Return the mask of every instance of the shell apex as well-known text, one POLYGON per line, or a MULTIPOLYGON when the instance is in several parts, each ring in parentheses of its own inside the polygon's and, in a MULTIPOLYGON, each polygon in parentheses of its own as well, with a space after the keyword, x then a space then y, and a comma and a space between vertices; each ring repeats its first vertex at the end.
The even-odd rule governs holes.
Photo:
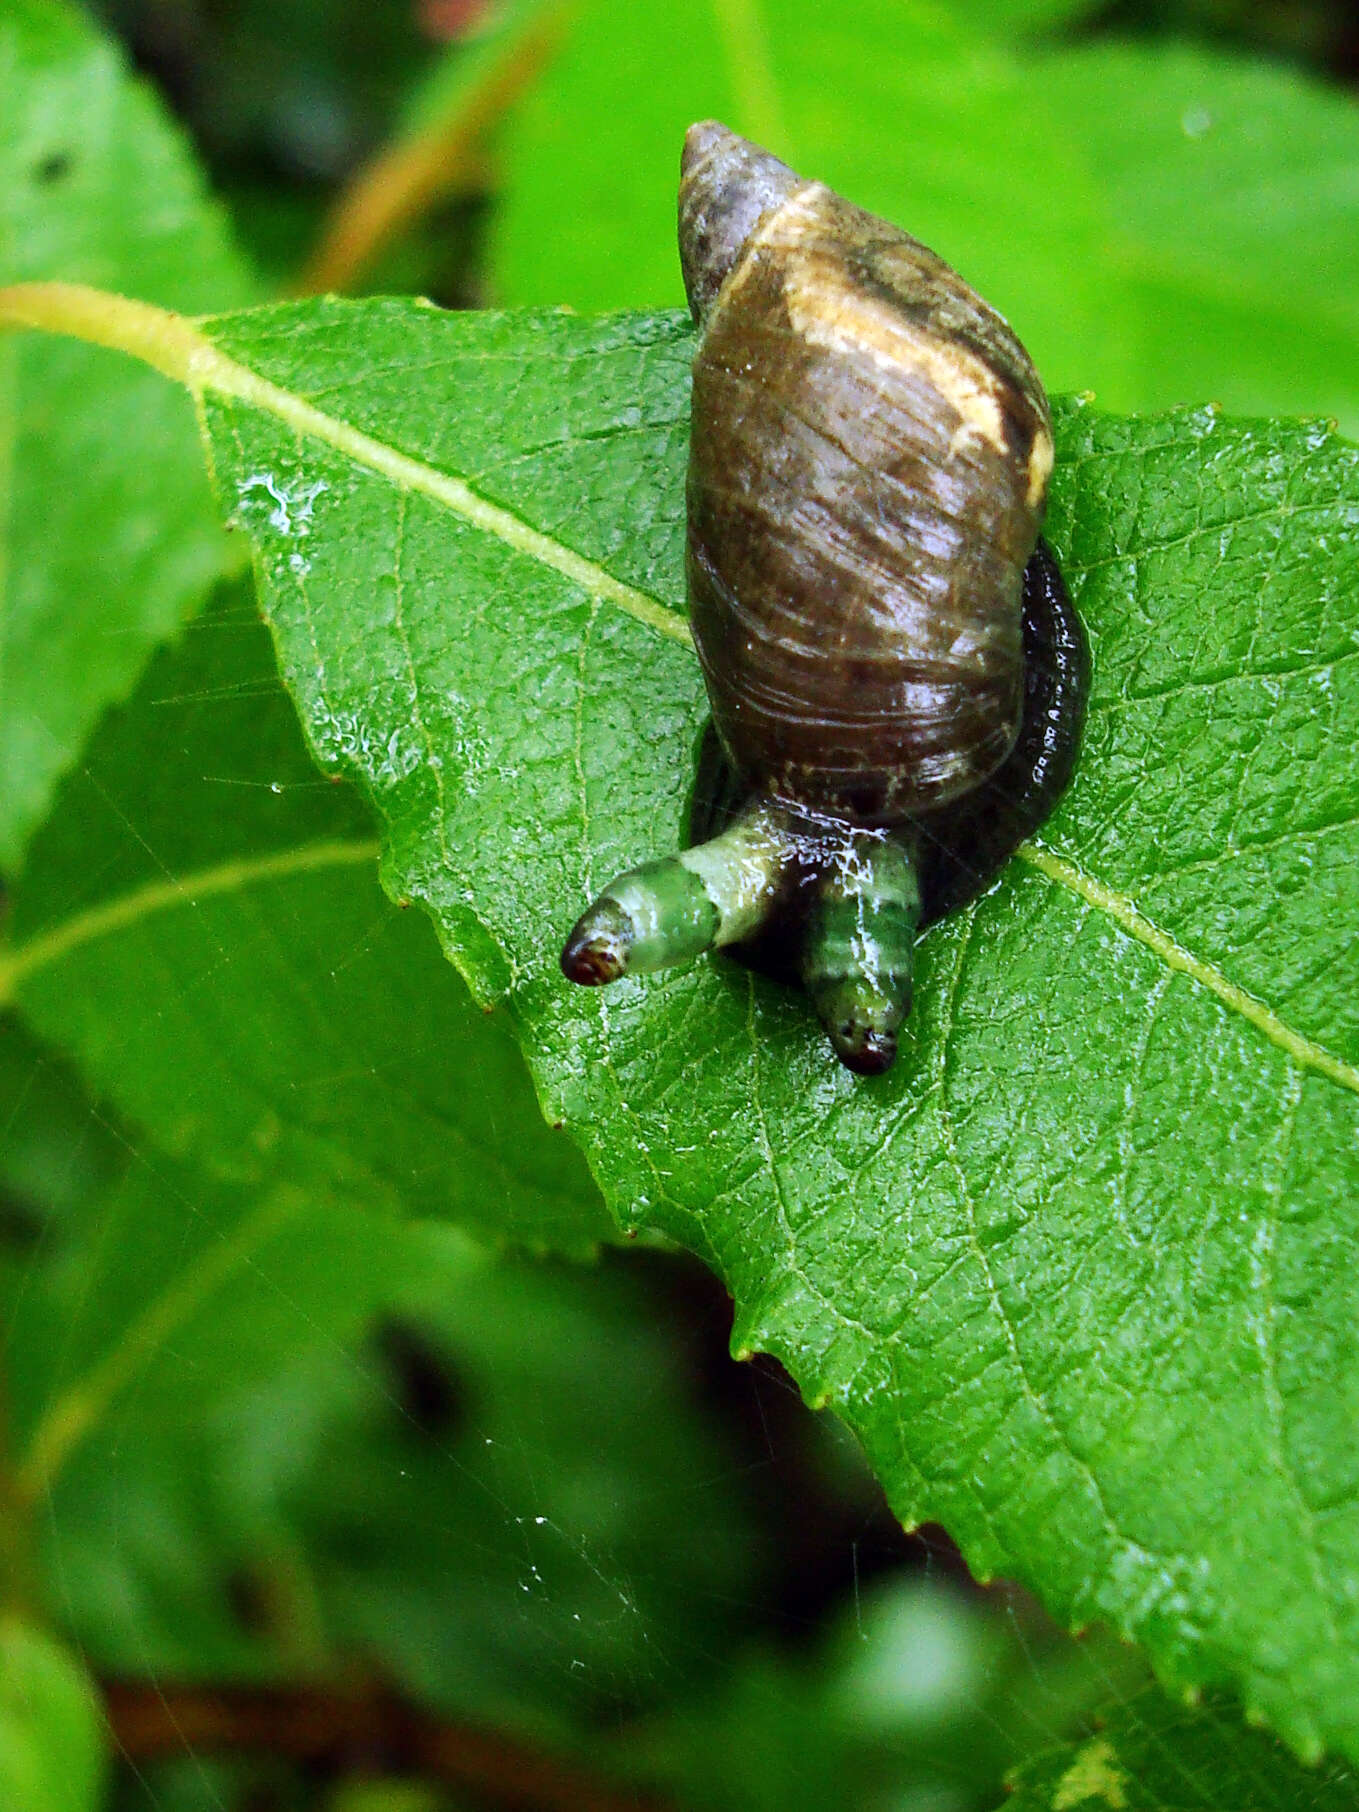
POLYGON ((691 125, 684 140, 679 193, 679 251, 686 293, 695 321, 702 326, 723 283, 760 220, 793 193, 803 180, 785 164, 716 120, 704 120, 691 125))

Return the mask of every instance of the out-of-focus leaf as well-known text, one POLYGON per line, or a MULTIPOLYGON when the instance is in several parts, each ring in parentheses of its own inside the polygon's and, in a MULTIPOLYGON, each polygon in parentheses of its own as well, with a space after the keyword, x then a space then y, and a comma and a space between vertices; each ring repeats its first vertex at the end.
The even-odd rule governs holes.
POLYGON ((0 1804, 17 1812, 99 1812, 106 1769, 103 1732, 96 1697, 76 1658, 51 1638, 7 1614, 0 1622, 0 1804))
POLYGON ((681 299, 673 206, 680 143, 688 122, 713 114, 932 245, 1016 325, 1051 389, 1094 393, 1105 408, 1144 409, 1214 400, 1249 413, 1330 413, 1359 430, 1359 111, 1350 99, 1280 67, 1170 45, 1004 46, 969 8, 944 15, 905 0, 853 0, 833 8, 801 0, 772 9, 712 8, 703 0, 621 10, 597 0, 509 136, 509 175, 495 239, 495 270, 502 300, 596 307, 669 305, 681 299))
MULTIPOLYGON (((318 1348, 328 1353, 407 1280, 409 1265, 392 1222, 325 1195, 286 1185, 253 1190, 213 1181, 117 1128, 89 1102, 82 1104, 103 1174, 91 1179, 83 1200, 59 1218, 49 1212, 67 1186, 60 1171, 36 1182, 33 1197, 45 1234, 12 1270, 5 1319, 7 1427, 20 1502, 48 1494, 71 1457, 95 1439, 117 1446, 117 1430, 129 1416, 171 1438, 199 1429, 206 1417, 318 1348)), ((23 1106, 24 1121, 52 1132, 75 1122, 79 1101, 64 1077, 61 1092, 41 1055, 10 1032, 3 1043, 7 1073, 28 1055, 40 1068, 23 1106)), ((159 1534, 152 1523, 141 1534, 154 1546, 159 1534)))
POLYGON ((1016 1759, 1080 1730, 1090 1709, 1118 1686, 1138 1688, 1146 1676, 1133 1653, 1098 1635, 1079 1643, 1054 1631, 1030 1604, 1011 1609, 998 1595, 964 1597, 955 1584, 911 1577, 880 1585, 845 1607, 812 1653, 750 1650, 703 1692, 675 1705, 651 1727, 624 1737, 624 1750, 664 1783, 688 1812, 818 1812, 827 1806, 933 1808, 955 1812, 990 1812, 1016 1759))
POLYGON ((336 201, 299 285, 310 292, 353 288, 390 237, 437 199, 469 181, 479 159, 485 156, 485 138, 520 92, 537 77, 564 34, 568 7, 562 0, 507 0, 469 41, 452 44, 408 98, 401 127, 387 146, 362 168, 336 201))
MULTIPOLYGON (((93 5, 150 66, 169 74, 177 104, 219 178, 229 186, 240 171, 266 178, 273 192, 313 193, 318 179, 336 179, 381 135, 403 98, 429 65, 432 48, 417 5, 375 6, 368 0, 222 0, 187 0, 167 11, 161 0, 93 0, 93 5)), ((253 224, 245 219, 240 230, 253 236, 253 224)))
MULTIPOLYGON (((318 1592, 337 1642, 375 1657, 408 1689, 438 1706, 486 1721, 552 1728, 645 1704, 708 1671, 743 1622, 758 1576, 741 1475, 718 1433, 695 1415, 671 1329, 648 1303, 646 1284, 614 1265, 595 1275, 489 1259, 450 1229, 416 1229, 408 1237, 424 1250, 423 1273, 375 1339, 369 1376, 352 1369, 334 1379, 331 1418, 310 1468, 280 1477, 287 1518, 315 1557, 318 1592)), ((270 1442, 261 1418, 254 1439, 270 1442)))
MULTIPOLYGON (((1136 387, 1131 404, 1141 409, 1208 400, 1235 411, 1335 415, 1349 434, 1359 434, 1359 108, 1352 97, 1280 66, 1173 44, 1156 46, 1097 44, 1034 57, 1031 79, 1064 119, 1082 122, 1114 222, 1106 251, 1141 322, 1136 387)), ((1097 371, 1084 387, 1100 389, 1097 371)))
POLYGON ((1240 1812, 1241 1807, 1257 1812, 1353 1812, 1359 1805, 1359 1782, 1353 1769, 1336 1763, 1310 1770, 1264 1733, 1244 1727, 1230 1704, 1216 1701, 1196 1706, 1175 1705, 1154 1687, 1128 1701, 1112 1700, 1103 1708, 1100 1731, 1084 1740, 1045 1751, 1015 1771, 1003 1812, 1240 1812))
MULTIPOLYGON (((556 1371, 567 1380, 574 1404, 536 1445, 537 1462, 558 1481, 574 1467, 577 1489, 554 1482, 547 1496, 574 1512, 583 1481, 606 1502, 617 1495, 631 1523, 624 1545, 633 1559, 658 1543, 673 1557, 691 1542, 693 1561, 664 1574, 664 1590, 641 1590, 633 1641, 673 1643, 672 1613, 686 1642, 706 1618, 726 1616, 710 1588, 744 1573, 740 1492, 722 1488, 723 1459, 673 1385, 677 1357, 648 1321, 641 1293, 589 1281, 573 1316, 555 1306, 573 1284, 528 1273, 520 1296, 462 1245, 447 1262, 399 1225, 319 1196, 215 1186, 108 1123, 34 1044, 9 1025, 0 1041, 0 1103, 19 1110, 5 1130, 4 1153, 55 1150, 63 1134, 84 1147, 74 1164, 24 1164, 24 1202, 36 1231, 3 1272, 6 1394, 22 1501, 41 1500, 44 1572, 52 1602, 103 1668, 164 1679, 280 1678, 352 1666, 359 1648, 340 1614, 318 1624, 307 1515, 290 1522, 276 1507, 278 1474, 311 1505, 311 1524, 331 1515, 334 1479, 316 1449, 341 1412, 361 1398, 366 1415, 447 1439, 461 1412, 462 1358, 452 1379, 413 1345, 387 1337, 361 1369, 351 1357, 356 1329, 416 1314, 433 1294, 435 1317, 450 1318, 445 1293, 467 1286, 479 1294, 474 1325, 499 1317, 472 1357, 502 1392, 496 1435, 521 1461, 556 1371), (614 1423, 612 1364, 635 1357, 609 1459, 599 1458, 598 1437, 614 1423), (526 1321, 538 1351, 518 1394, 502 1389, 517 1359, 500 1363, 498 1340, 524 1352, 526 1321), (684 1497, 693 1476, 705 1481, 696 1517, 684 1497), (672 1489, 651 1495, 668 1470, 672 1489), (70 1201, 74 1170, 84 1186, 70 1201)), ((145 1808, 236 1806, 216 1768, 172 1783, 159 1768, 118 1802, 145 1808)), ((417 1596, 429 1522, 466 1483, 446 1446, 407 1546, 403 1589, 417 1596)), ((376 1511, 409 1509, 412 1488, 393 1484, 407 1457, 381 1443, 353 1490, 376 1511)), ((520 1530, 476 1498, 486 1538, 518 1553, 520 1530)), ((465 1554, 443 1639, 456 1649, 464 1614, 465 1554)), ((585 1515, 599 1557, 616 1533, 603 1510, 585 1515)), ((353 1586, 352 1544, 319 1554, 353 1586)), ((364 1468, 363 1419, 343 1447, 356 1475, 364 1468)), ((494 1631, 490 1579, 479 1586, 483 1626, 494 1631)), ((499 1612, 519 1603, 511 1581, 499 1612)), ((485 1464, 480 1438, 469 1462, 485 1464)))
POLYGON ((119 1770, 115 1778, 110 1812, 250 1812, 253 1797, 256 1805, 262 1797, 270 1812, 310 1812, 303 1797, 305 1789, 285 1764, 259 1757, 222 1759, 191 1751, 172 1759, 119 1770))
POLYGON ((390 1226, 356 1297, 370 1332, 359 1353, 311 1328, 311 1268, 301 1252, 261 1255, 257 1272, 164 1352, 155 1389, 129 1393, 73 1459, 53 1496, 49 1542, 74 1629, 103 1667, 153 1676, 267 1678, 278 1671, 336 1672, 355 1660, 436 1707, 483 1722, 579 1736, 602 1711, 614 1716, 704 1674, 744 1613, 758 1566, 740 1471, 687 1395, 682 1357, 643 1280, 620 1269, 556 1271, 489 1255, 451 1228, 390 1226), (277 1296, 263 1316, 275 1362, 269 1378, 257 1371, 194 1418, 181 1412, 177 1366, 195 1373, 247 1325, 249 1297, 277 1296))
POLYGON ((327 1801, 326 1812, 450 1812, 450 1804, 445 1794, 431 1786, 417 1782, 389 1781, 353 1781, 341 1785, 327 1801))
MULTIPOLYGON (((130 703, 108 717, 35 842, 13 905, 11 949, 0 957, 0 979, 43 1033, 76 1056, 87 1079, 170 1151, 245 1184, 283 1176, 372 1205, 458 1219, 494 1237, 583 1253, 610 1227, 578 1156, 566 1138, 545 1128, 504 1016, 486 1018, 472 1004, 419 915, 403 915, 381 895, 370 813, 348 788, 327 786, 308 759, 252 602, 237 589, 194 625, 181 646, 156 658, 130 703)), ((249 507, 287 508, 247 486, 249 507)))
POLYGON ((1099 0, 951 0, 948 10, 966 21, 974 29, 978 27, 1009 35, 1029 35, 1071 26, 1098 15, 1103 10, 1099 0))
POLYGON ((329 1344, 363 1319, 403 1273, 400 1249, 385 1221, 284 1186, 258 1194, 209 1182, 149 1150, 138 1157, 105 1199, 86 1264, 61 1266, 50 1283, 31 1275, 11 1311, 7 1346, 20 1477, 29 1496, 46 1490, 71 1453, 135 1392, 139 1414, 181 1433, 215 1405, 271 1376, 298 1352, 329 1344))
POLYGON ((1115 407, 1133 394, 1139 319, 1103 253, 1110 226, 1100 185, 1079 144, 1017 61, 989 37, 910 0, 852 0, 831 9, 812 0, 789 0, 777 8, 713 7, 703 0, 620 8, 590 0, 567 46, 506 133, 506 189, 491 232, 496 299, 517 304, 569 304, 580 309, 670 305, 683 300, 676 246, 675 196, 683 131, 694 120, 715 115, 868 208, 894 219, 941 252, 1012 319, 1054 387, 1097 388, 1115 407))
POLYGON ((14 1257, 21 1267, 29 1249, 43 1238, 58 1235, 91 1198, 103 1192, 124 1168, 125 1156, 115 1131, 91 1111, 89 1100, 65 1063, 31 1036, 11 1014, 0 1019, 0 1253, 14 1257))
MULTIPOLYGON (((555 15, 564 23, 573 0, 503 0, 483 6, 479 24, 448 44, 402 99, 399 126, 403 134, 415 135, 444 128, 451 118, 486 108, 481 127, 495 124, 495 103, 500 97, 494 78, 503 70, 506 56, 527 54, 533 66, 540 48, 545 53, 554 40, 550 35, 538 45, 537 34, 555 15)), ((515 91, 513 83, 505 99, 515 91)))
MULTIPOLYGON (((2 536, 5 598, 0 634, 0 868, 14 869, 60 775, 72 764, 104 706, 128 692, 151 649, 178 629, 222 571, 228 553, 194 449, 192 410, 154 378, 101 349, 4 335, 0 345, 0 390, 4 397, 6 510, 2 536)), ((88 282, 191 312, 244 302, 252 287, 180 138, 143 85, 129 78, 115 50, 94 34, 76 9, 50 0, 6 0, 0 26, 0 281, 53 278, 88 282)))

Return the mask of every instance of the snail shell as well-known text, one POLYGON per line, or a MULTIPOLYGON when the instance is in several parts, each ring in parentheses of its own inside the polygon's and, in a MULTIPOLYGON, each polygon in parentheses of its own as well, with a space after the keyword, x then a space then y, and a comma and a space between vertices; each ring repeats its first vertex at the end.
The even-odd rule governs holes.
POLYGON ((1089 676, 1084 638, 1052 558, 1038 541, 1054 449, 1046 399, 1029 359, 1007 324, 932 252, 711 121, 686 137, 680 193, 680 262, 700 337, 694 367, 686 548, 691 624, 710 699, 718 754, 699 775, 689 848, 618 875, 575 923, 560 957, 567 979, 592 986, 666 967, 718 946, 806 990, 843 1064, 866 1075, 891 1066, 911 998, 918 929, 977 893, 1050 809, 1072 770, 1089 676))
POLYGON ((691 621, 720 742, 741 777, 768 798, 861 826, 891 826, 973 790, 1004 762, 1020 730, 1024 691, 1021 609, 1024 570, 1037 541, 1054 453, 1046 398, 1029 358, 1006 322, 926 247, 710 121, 687 135, 680 188, 680 253, 687 293, 702 335, 694 366, 687 551, 691 621))

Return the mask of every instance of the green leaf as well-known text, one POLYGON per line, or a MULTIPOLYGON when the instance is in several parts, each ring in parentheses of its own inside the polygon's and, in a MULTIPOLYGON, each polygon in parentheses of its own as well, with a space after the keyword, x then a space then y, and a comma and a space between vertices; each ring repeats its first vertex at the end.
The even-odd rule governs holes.
POLYGON ((440 1789, 416 1782, 386 1781, 351 1781, 340 1784, 328 1802, 326 1812, 448 1812, 448 1801, 440 1789))
MULTIPOLYGON (((379 1336, 367 1376, 355 1367, 329 1381, 329 1418, 306 1466, 275 1467, 282 1514, 307 1546, 327 1624, 344 1650, 377 1656, 385 1673, 427 1702, 482 1721, 552 1732, 578 1731, 705 1677, 748 1622, 763 1553, 753 1539, 746 1479, 710 1415, 697 1413, 675 1327, 652 1275, 614 1262, 592 1272, 492 1259, 450 1229, 413 1228, 408 1235, 420 1270, 379 1336), (451 1384, 451 1402, 422 1415, 420 1386, 432 1370, 451 1384)), ((250 1430, 257 1452, 277 1447, 264 1412, 250 1430)))
POLYGON ((326 786, 309 761, 252 601, 235 590, 193 625, 180 647, 155 659, 131 701, 105 720, 36 840, 13 902, 10 948, 0 953, 0 993, 19 1001, 31 1023, 77 1059, 87 1080, 169 1152, 247 1186, 281 1178, 373 1206, 457 1219, 496 1239, 586 1253, 611 1227, 571 1143, 544 1126, 504 1014, 487 1018, 474 1007, 421 917, 394 909, 378 888, 372 815, 348 788, 326 786))
POLYGON ((255 1193, 209 1182, 151 1151, 141 1153, 103 1202, 98 1244, 84 1265, 71 1265, 18 1294, 7 1350, 13 1375, 15 1432, 23 1452, 18 1475, 26 1498, 47 1492, 70 1457, 135 1391, 138 1413, 162 1424, 186 1423, 276 1372, 285 1360, 329 1344, 358 1325, 403 1273, 400 1250, 389 1222, 285 1186, 255 1193))
POLYGON ((594 0, 565 53, 521 111, 510 135, 506 201, 493 233, 499 297, 512 303, 570 303, 582 309, 672 305, 682 297, 675 244, 674 194, 680 142, 689 121, 714 114, 932 245, 1013 321, 1052 389, 1095 393, 1104 407, 1140 410, 1213 399, 1245 412, 1334 414, 1359 431, 1359 115, 1351 99, 1277 66, 1170 45, 1006 46, 984 31, 996 9, 953 9, 953 18, 901 0, 851 0, 833 9, 805 0, 765 9, 695 0, 620 10, 594 0))
POLYGON ((103 1192, 124 1169, 125 1156, 115 1131, 91 1112, 91 1103, 66 1065, 27 1033, 10 1015, 0 1018, 0 1230, 0 1254, 24 1255, 42 1237, 60 1233, 79 1215, 90 1198, 103 1192))
MULTIPOLYGON (((226 1760, 196 1751, 190 1754, 137 1764, 135 1775, 131 1769, 121 1770, 115 1781, 115 1797, 109 1812, 239 1812, 249 1807, 251 1794, 267 1793, 276 1799, 289 1788, 291 1772, 286 1765, 265 1757, 233 1757, 226 1760)), ((285 1812, 295 1812, 284 1799, 285 1812)))
POLYGON ((453 120, 463 120, 472 135, 494 123, 498 107, 513 97, 518 84, 505 78, 507 62, 523 56, 531 68, 548 55, 556 33, 548 31, 569 8, 569 0, 511 0, 483 17, 480 30, 452 39, 401 99, 399 131, 403 138, 424 133, 445 131, 453 120))
POLYGON ((1188 1812, 1240 1812, 1293 1812, 1304 1805, 1311 1812, 1352 1812, 1359 1803, 1359 1782, 1350 1768, 1333 1764, 1317 1771, 1306 1770, 1286 1750, 1260 1732, 1244 1728, 1229 1706, 1216 1702, 1190 1707, 1173 1705, 1161 1692, 1150 1689, 1127 1702, 1113 1701, 1105 1708, 1099 1732, 1083 1741, 1053 1748, 1025 1763, 1010 1777, 1014 1791, 1004 1802, 1005 1812, 1188 1812))
POLYGON ((1099 13, 1099 0, 954 0, 951 11, 967 19, 973 27, 982 26, 991 31, 1011 36, 1030 35, 1073 27, 1099 13))
POLYGON ((1051 527, 1092 632, 1096 678, 1082 771, 1065 808, 991 896, 923 942, 914 1045, 889 1079, 865 1085, 834 1067, 802 1001, 718 961, 592 993, 559 980, 556 945, 582 900, 611 873, 679 843, 704 699, 678 614, 688 335, 677 317, 448 317, 412 304, 302 305, 220 321, 204 400, 222 499, 250 531, 285 670, 322 763, 358 774, 389 823, 388 884, 425 902, 480 995, 508 998, 550 1115, 572 1122, 623 1225, 658 1228, 712 1258, 738 1300, 737 1346, 775 1351, 814 1401, 834 1403, 857 1430, 904 1521, 942 1520, 983 1577, 1000 1570, 1031 1582, 1065 1619, 1104 1618, 1146 1645, 1169 1680, 1231 1680, 1299 1746, 1358 1744, 1353 1579, 1359 1558, 1350 1348, 1357 1276, 1350 1218, 1359 1052, 1353 940, 1355 636, 1359 455, 1319 428, 1227 423, 1208 411, 1135 424, 1065 408, 1051 527))
MULTIPOLYGON (((260 1649, 248 1626, 232 1619, 234 1588, 258 1557, 234 1524, 215 1511, 216 1552, 206 1564, 195 1525, 215 1503, 213 1470, 222 1460, 222 1422, 300 1365, 329 1362, 409 1278, 411 1262, 399 1224, 291 1187, 247 1191, 211 1182, 150 1148, 139 1146, 114 1185, 85 1203, 84 1226, 28 1262, 8 1305, 6 1350, 21 1503, 40 1504, 44 1577, 65 1621, 98 1665, 122 1671, 168 1671, 179 1677, 229 1677, 261 1669, 260 1649)), ((275 1438, 299 1439, 295 1420, 275 1426, 275 1438)), ((309 1660, 294 1642, 283 1665, 309 1660)))
POLYGON ((0 1622, 0 1804, 27 1812, 96 1812, 101 1803, 106 1766, 101 1715, 90 1682, 74 1657, 51 1638, 7 1615, 0 1622))
POLYGON ((562 36, 571 0, 510 0, 490 12, 481 30, 451 43, 406 96, 400 124, 387 145, 363 167, 336 199, 299 284, 308 293, 352 289, 361 278, 369 289, 379 289, 383 270, 369 270, 388 239, 452 191, 468 188, 475 165, 485 157, 484 138, 522 89, 532 82, 562 36))
MULTIPOLYGON (((0 644, 0 868, 14 869, 60 775, 72 765, 103 707, 129 690, 152 647, 175 631, 221 573, 227 552, 195 454, 191 409, 153 377, 96 348, 8 337, 0 347, 0 392, 5 420, 0 456, 8 493, 0 544, 5 592, 0 644)), ((49 277, 84 281, 190 311, 241 304, 251 287, 178 133, 76 10, 48 0, 8 0, 0 27, 0 282, 49 277)))
POLYGON ((621 1224, 663 1230, 711 1259, 737 1298, 736 1346, 774 1351, 815 1403, 833 1403, 858 1433, 903 1521, 942 1520, 981 1577, 1000 1570, 1032 1584, 1065 1620, 1103 1619, 1145 1644, 1167 1681, 1230 1682, 1298 1748, 1359 1747, 1355 1683, 1359 1489, 1350 1437, 1359 1405, 1350 1357, 1359 1286, 1351 1216, 1359 1075, 1354 774, 1359 452, 1320 427, 1226 422, 1209 410, 1134 423, 1063 407, 1050 529, 1092 633, 1096 675, 1082 768, 1066 804, 987 898, 923 940, 913 1044, 890 1077, 864 1084, 834 1066, 803 1002, 717 960, 594 993, 561 982, 557 941, 592 886, 681 840, 703 693, 679 612, 688 334, 678 317, 451 317, 413 303, 302 304, 216 321, 204 342, 187 325, 82 292, 4 297, 18 316, 126 340, 201 387, 221 497, 248 529, 288 680, 322 764, 357 775, 388 823, 387 885, 425 902, 482 999, 506 998, 550 1115, 572 1122, 621 1224))
POLYGON ((216 1185, 130 1135, 78 1094, 35 1045, 7 1026, 0 1038, 3 1103, 27 1071, 22 1127, 66 1133, 112 1147, 67 1213, 68 1177, 35 1173, 29 1195, 45 1234, 4 1271, 7 1413, 17 1452, 15 1503, 40 1504, 45 1576, 66 1622, 99 1666, 140 1676, 279 1678, 378 1653, 405 1684, 479 1713, 550 1716, 566 1649, 581 1662, 574 1700, 596 1705, 603 1682, 651 1678, 650 1653, 694 1655, 744 1604, 751 1562, 743 1482, 684 1390, 682 1356, 645 1278, 504 1264, 449 1228, 409 1227, 297 1189, 216 1185))
POLYGON ((664 1781, 679 1803, 693 1812, 821 1812, 828 1806, 985 1808, 994 1805, 1007 1772, 1041 1740, 1047 1747, 1076 1732, 1121 1683, 1131 1690, 1146 1684, 1140 1659, 1106 1635, 1077 1642, 1056 1632, 1032 1603, 1013 1593, 976 1594, 951 1581, 910 1575, 881 1582, 843 1607, 811 1652, 747 1645, 729 1669, 621 1740, 623 1753, 645 1758, 646 1773, 664 1781))
POLYGON ((129 1421, 180 1434, 318 1349, 328 1354, 409 1280, 411 1265, 391 1219, 292 1185, 248 1189, 214 1181, 150 1146, 82 1092, 73 1077, 10 1018, 0 1022, 0 1108, 10 1108, 2 1180, 19 1184, 27 1218, 0 1247, 5 1304, 6 1432, 14 1444, 15 1499, 22 1506, 50 1493, 73 1454, 97 1436, 114 1445, 129 1421))
MULTIPOLYGON (((405 1692, 457 1715, 579 1739, 604 1709, 617 1714, 705 1673, 747 1616, 757 1559, 743 1473, 689 1395, 686 1367, 662 1300, 636 1267, 559 1268, 494 1256, 449 1227, 339 1227, 307 1259, 303 1236, 320 1231, 320 1213, 297 1222, 297 1242, 265 1250, 165 1345, 144 1385, 125 1393, 60 1476, 46 1520, 48 1557, 72 1628, 101 1666, 143 1677, 252 1678, 343 1673, 359 1660, 405 1692), (244 1339, 269 1365, 231 1360, 231 1341, 244 1339), (335 1313, 344 1277, 356 1287, 347 1325, 335 1313)), ((153 1243, 168 1246, 185 1216, 153 1203, 153 1243)), ((66 1289, 108 1291, 98 1276, 81 1273, 66 1289)))
MULTIPOLYGON (((1280 66, 1178 45, 1097 44, 1034 58, 1032 78, 1062 117, 1082 121, 1114 224, 1106 251, 1142 324, 1135 405, 1142 409, 1210 399, 1232 411, 1336 415, 1351 435, 1359 432, 1359 112, 1352 98, 1280 66)), ((1094 371, 1082 387, 1099 386, 1094 371)))

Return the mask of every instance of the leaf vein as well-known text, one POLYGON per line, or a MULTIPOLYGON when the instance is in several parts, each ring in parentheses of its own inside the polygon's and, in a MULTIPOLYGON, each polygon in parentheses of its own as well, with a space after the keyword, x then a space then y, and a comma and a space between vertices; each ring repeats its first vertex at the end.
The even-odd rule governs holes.
POLYGON ((243 889, 257 883, 333 867, 375 863, 381 848, 375 838, 349 841, 331 840, 226 862, 197 872, 150 883, 80 912, 0 955, 0 1004, 8 1003, 29 978, 83 946, 124 929, 162 910, 195 905, 207 898, 243 889))
POLYGON ((1129 898, 1041 844, 1027 841, 1016 852, 1017 858, 1112 918, 1123 931, 1147 947, 1171 970, 1182 973, 1212 993, 1223 1005, 1246 1020, 1303 1068, 1311 1070, 1353 1093, 1359 1094, 1359 1070, 1286 1023, 1280 1016, 1208 962, 1181 946, 1166 932, 1147 918, 1129 898))

